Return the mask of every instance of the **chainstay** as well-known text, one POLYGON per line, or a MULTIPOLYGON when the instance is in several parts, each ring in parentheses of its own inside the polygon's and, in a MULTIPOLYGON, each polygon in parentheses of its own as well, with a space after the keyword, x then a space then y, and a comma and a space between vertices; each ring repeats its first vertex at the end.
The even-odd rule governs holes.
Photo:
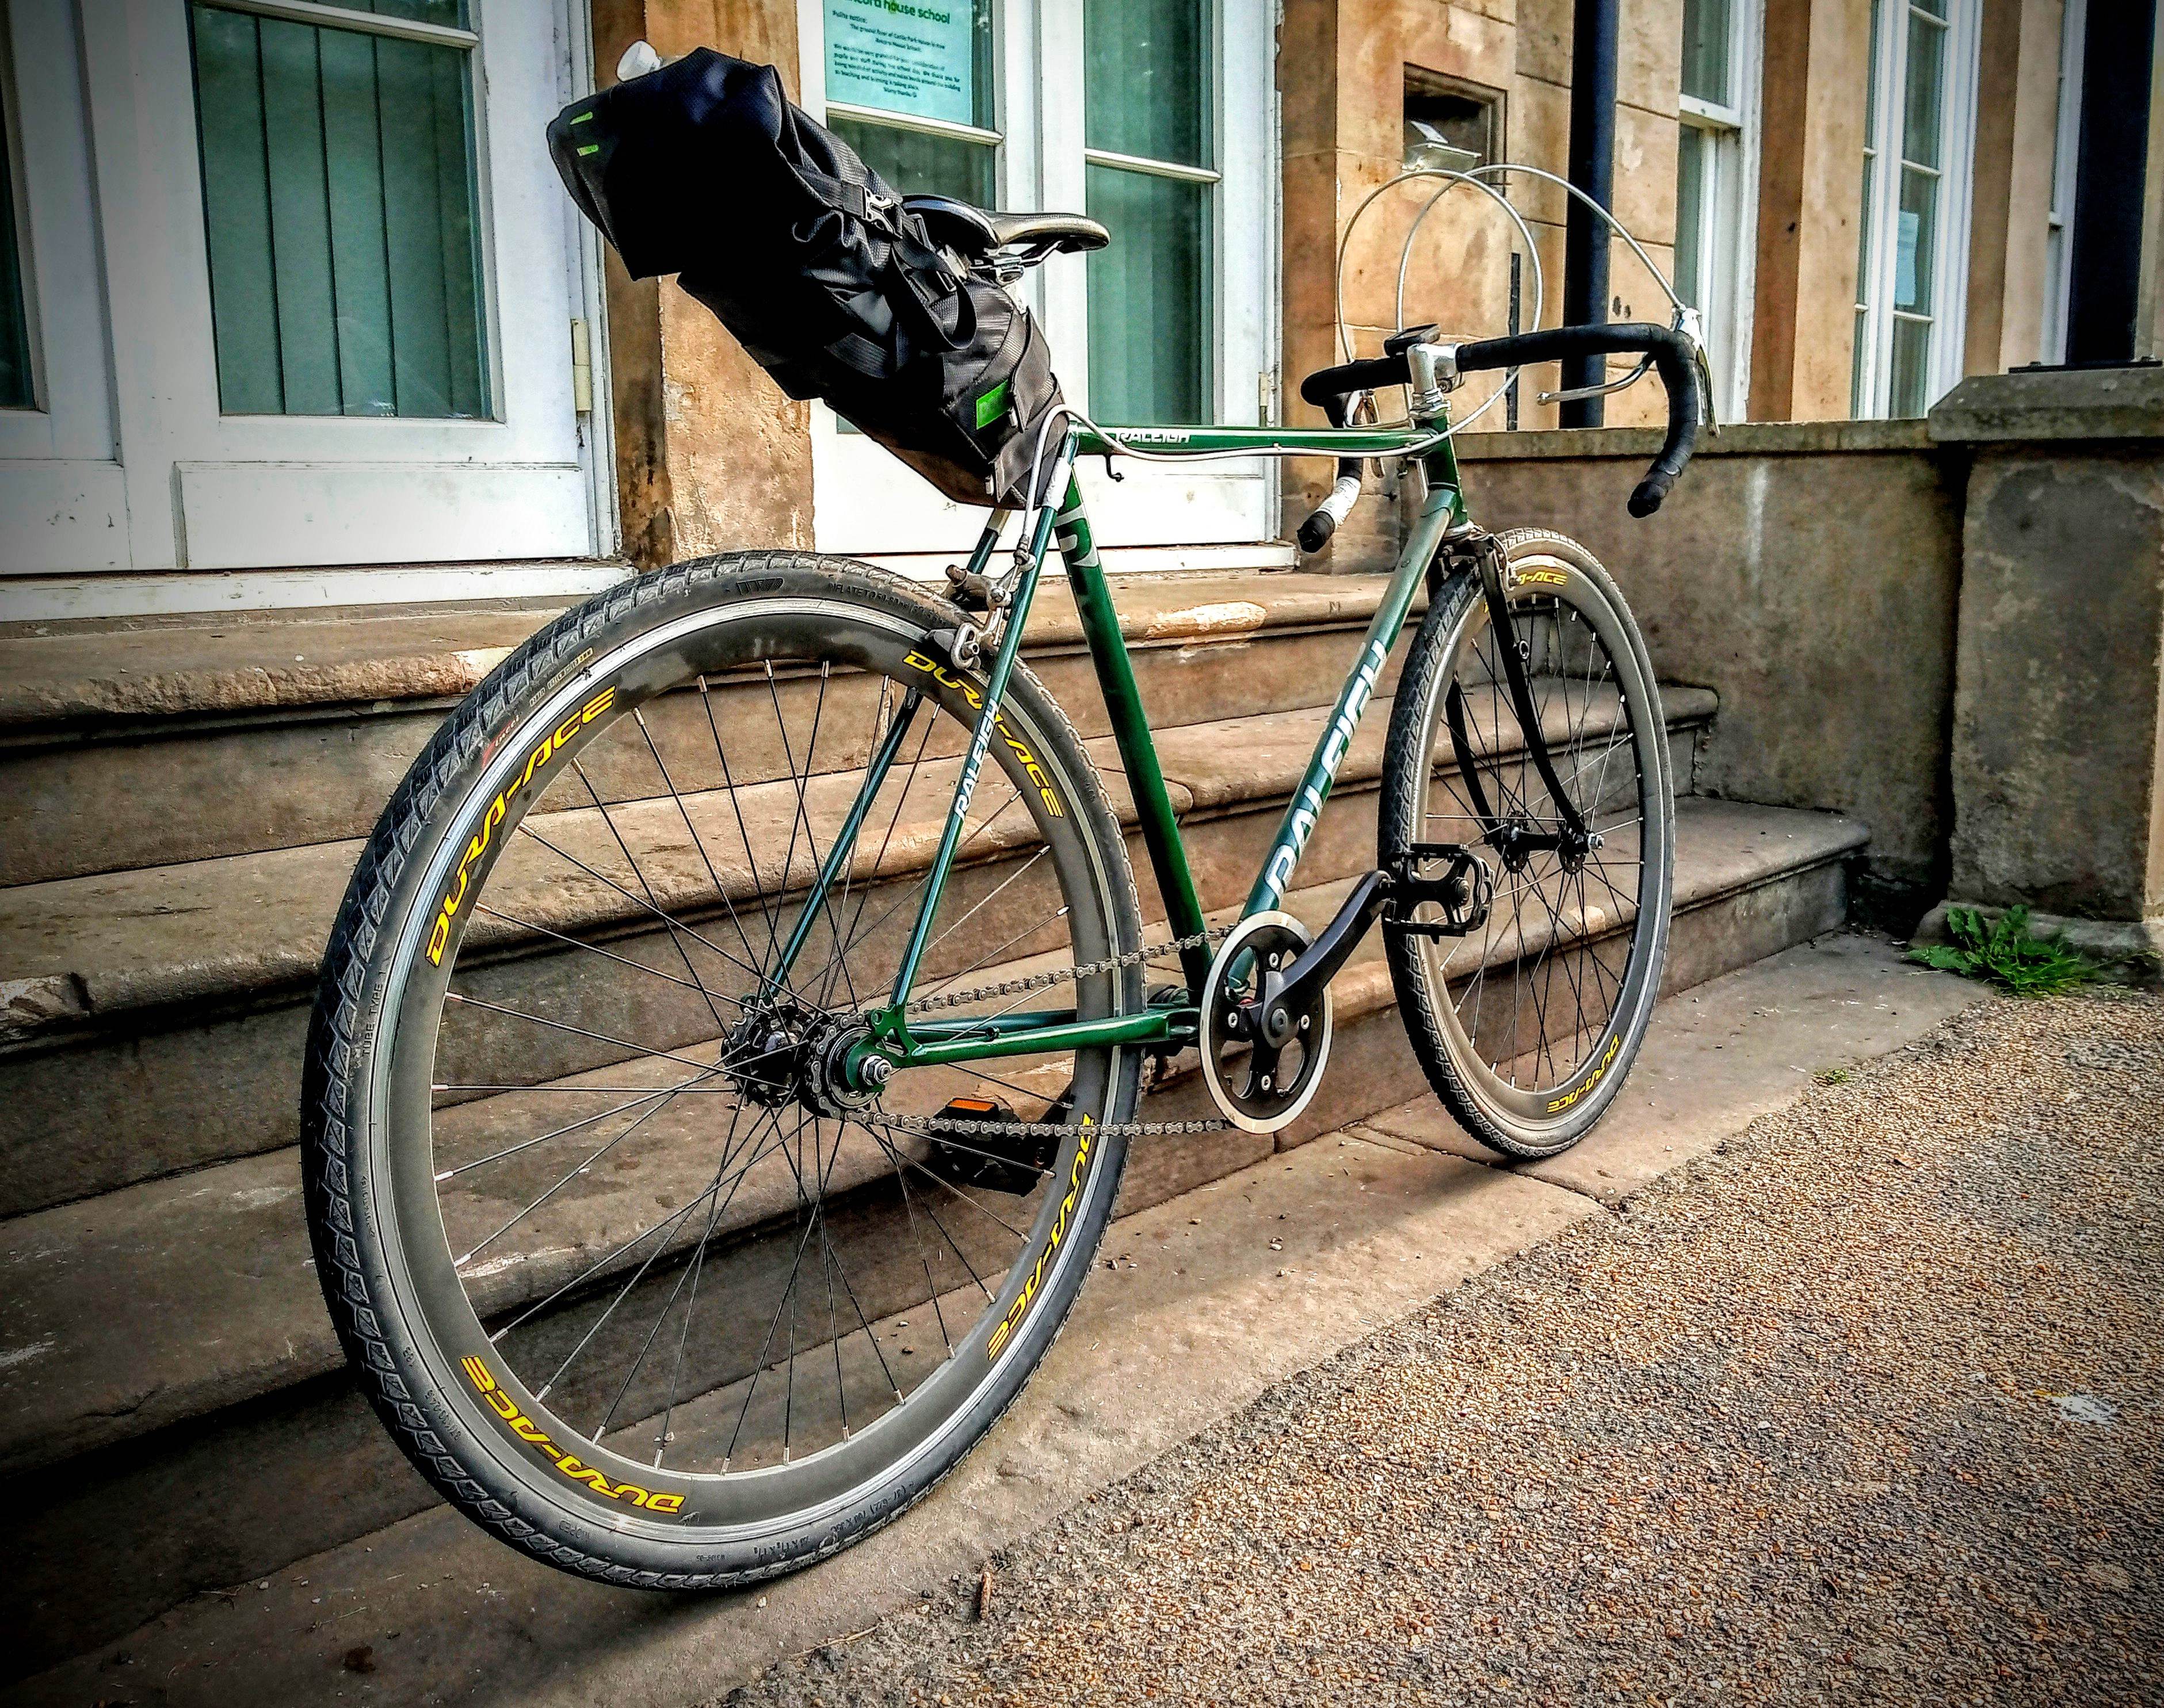
MULTIPOLYGON (((915 1014, 944 1010, 1001 996, 1019 994, 1117 971, 1195 947, 1222 942, 1236 927, 1229 925, 1205 930, 1161 944, 1150 945, 1090 963, 1003 981, 964 991, 938 993, 906 1004, 906 1013, 915 1014)), ((931 1136, 1060 1136, 1069 1131, 1072 1124, 1063 1122, 999 1122, 908 1115, 882 1111, 874 1117, 857 1117, 893 1129, 931 1136)), ((1190 1135, 1226 1130, 1232 1124, 1221 1118, 1193 1120, 1094 1124, 1099 1135, 1128 1139, 1190 1135)))

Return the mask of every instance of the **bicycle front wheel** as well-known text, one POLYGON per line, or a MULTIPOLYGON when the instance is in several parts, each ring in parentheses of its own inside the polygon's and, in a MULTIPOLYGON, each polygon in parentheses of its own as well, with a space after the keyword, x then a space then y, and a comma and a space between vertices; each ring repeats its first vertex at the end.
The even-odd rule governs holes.
MULTIPOLYGON (((1458 849, 1471 904, 1447 932, 1389 927, 1386 951, 1408 1036, 1433 1088, 1458 1121, 1493 1150, 1524 1159, 1552 1155, 1583 1138, 1617 1094, 1640 1046, 1659 988, 1669 925, 1673 856, 1673 787, 1659 697, 1643 639, 1610 576, 1587 550, 1558 533, 1526 529, 1502 535, 1504 589, 1553 778, 1570 814, 1537 766, 1510 691, 1488 604, 1477 575, 1458 574, 1438 592, 1410 648, 1392 711, 1380 812, 1381 858, 1442 878, 1458 849)), ((1415 926, 1447 921, 1448 910, 1431 902, 1412 910, 1415 926)))
MULTIPOLYGON (((1011 1402, 1065 1318, 1109 1213, 1124 1160, 1121 1138, 1096 1130, 1132 1117, 1140 1058, 1121 1046, 902 1071, 874 1096, 838 1094, 834 1066, 864 1010, 883 1005, 922 904, 983 687, 943 649, 955 610, 863 565, 777 553, 709 560, 647 575, 564 616, 512 656, 460 708, 411 771, 361 858, 331 941, 311 1035, 304 1105, 307 1199, 320 1277, 353 1366, 389 1428, 440 1492, 502 1538, 562 1569, 614 1582, 670 1589, 726 1585, 788 1569, 847 1545, 920 1498, 1011 1402), (959 1099, 970 1113, 1056 1126, 1025 1144, 934 1137, 921 1124, 959 1099)), ((925 942, 918 998, 1092 966, 1137 951, 1142 930, 1122 837, 1079 740, 1027 670, 1016 668, 925 942)), ((1140 1012, 1143 970, 1132 962, 1039 991, 1085 1019, 1140 1012)), ((1015 1003, 1001 997, 940 1011, 946 1019, 1015 1003)))

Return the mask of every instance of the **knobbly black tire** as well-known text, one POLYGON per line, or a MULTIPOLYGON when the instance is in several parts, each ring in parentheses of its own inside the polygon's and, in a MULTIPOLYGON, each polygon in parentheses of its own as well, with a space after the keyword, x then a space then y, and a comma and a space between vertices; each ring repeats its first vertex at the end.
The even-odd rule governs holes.
MULTIPOLYGON (((329 938, 307 1041, 302 1104, 304 1199, 319 1281, 339 1340, 361 1389, 408 1459, 445 1499, 501 1541, 565 1572, 612 1585, 654 1590, 715 1590, 780 1575, 832 1555, 896 1519, 932 1491, 1011 1406, 1063 1328, 1109 1218, 1125 1160, 1125 1139, 1107 1134, 1064 1243, 1064 1257, 1012 1341, 1012 1355, 969 1402, 952 1450, 930 1454, 848 1510, 752 1552, 708 1544, 696 1559, 550 1507, 529 1479, 509 1476, 412 1356, 416 1332, 391 1295, 352 1124, 358 1042, 386 992, 374 956, 404 905, 423 836, 439 834, 446 802, 470 781, 493 736, 537 696, 570 675, 596 638, 648 610, 680 612, 729 600, 747 581, 859 600, 938 631, 966 621, 953 606, 868 564, 796 553, 727 553, 638 576, 557 618, 513 652, 448 718, 392 795, 360 857, 329 938)), ((1010 682, 1009 701, 1023 706, 1065 779, 1110 878, 1111 932, 1121 953, 1142 944, 1140 911, 1119 823, 1077 734, 1032 673, 1018 663, 1010 682)), ((1131 1120, 1138 1096, 1139 1055, 1121 1064, 1106 1113, 1109 1121, 1131 1120)), ((1142 972, 1132 966, 1122 976, 1121 1003, 1142 1003, 1142 972)))
MULTIPOLYGON (((1638 680, 1641 707, 1655 734, 1649 745, 1657 776, 1659 879, 1636 927, 1652 934, 1631 962, 1631 987, 1617 1003, 1617 1064, 1557 1119, 1530 1121, 1500 1109, 1458 1059, 1446 1035, 1418 938, 1390 932, 1384 946, 1402 1022, 1416 1059, 1443 1106, 1472 1137, 1503 1156, 1532 1160, 1559 1154, 1580 1140, 1613 1102, 1636 1057, 1659 991, 1668 940, 1673 892, 1673 783, 1654 669, 1642 635, 1610 575, 1586 548, 1554 531, 1527 527, 1498 536, 1507 562, 1542 553, 1564 562, 1610 608, 1638 680)), ((1395 697, 1384 762, 1379 828, 1379 856, 1386 868, 1419 834, 1422 774, 1434 750, 1434 720, 1455 633, 1484 595, 1477 576, 1468 571, 1457 574, 1437 590, 1408 652, 1395 697)))

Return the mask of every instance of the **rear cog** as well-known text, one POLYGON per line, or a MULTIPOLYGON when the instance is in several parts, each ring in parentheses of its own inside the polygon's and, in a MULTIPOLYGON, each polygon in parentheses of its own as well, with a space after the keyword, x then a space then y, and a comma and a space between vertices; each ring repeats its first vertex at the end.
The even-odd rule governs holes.
POLYGON ((1276 1036, 1263 1036, 1260 1018, 1287 971, 1311 942, 1308 929, 1290 914, 1268 911, 1245 918, 1221 946, 1211 968, 1202 1003, 1200 1045, 1204 1077, 1219 1111, 1237 1128, 1258 1134, 1279 1131, 1303 1112, 1320 1087, 1331 1036, 1331 1003, 1326 986, 1284 1014, 1276 1036))

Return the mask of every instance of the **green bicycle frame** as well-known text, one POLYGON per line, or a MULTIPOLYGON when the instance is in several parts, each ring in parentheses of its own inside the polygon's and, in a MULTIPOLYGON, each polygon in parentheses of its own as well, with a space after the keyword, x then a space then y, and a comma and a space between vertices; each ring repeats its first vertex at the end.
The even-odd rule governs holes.
MULTIPOLYGON (((1205 945, 1182 951, 1186 999, 1130 1015, 1081 1019, 1072 1009, 933 1019, 908 1017, 906 1008, 995 724, 1048 545, 1057 541, 1138 817, 1139 827, 1175 940, 1203 934, 1206 923, 1073 465, 1081 457, 1113 454, 1119 446, 1148 453, 1305 453, 1333 457, 1387 456, 1417 450, 1429 495, 1248 894, 1242 917, 1275 909, 1283 900, 1359 725, 1443 539, 1467 521, 1456 457, 1440 421, 1417 426, 1310 429, 1213 427, 1123 428, 1071 432, 1060 448, 1050 485, 1065 494, 1060 504, 1039 506, 995 652, 985 673, 982 701, 951 809, 887 1006, 866 1014, 869 1034, 848 1055, 846 1075, 861 1087, 864 1062, 883 1056, 891 1070, 1116 1045, 1182 1045, 1199 1035, 1200 1010, 1191 993, 1203 989, 1212 956, 1205 945)), ((807 896, 773 982, 779 987, 834 881, 900 743, 891 734, 875 755, 855 804, 807 896)), ((995 548, 1005 514, 995 512, 970 559, 980 574, 995 548)))

